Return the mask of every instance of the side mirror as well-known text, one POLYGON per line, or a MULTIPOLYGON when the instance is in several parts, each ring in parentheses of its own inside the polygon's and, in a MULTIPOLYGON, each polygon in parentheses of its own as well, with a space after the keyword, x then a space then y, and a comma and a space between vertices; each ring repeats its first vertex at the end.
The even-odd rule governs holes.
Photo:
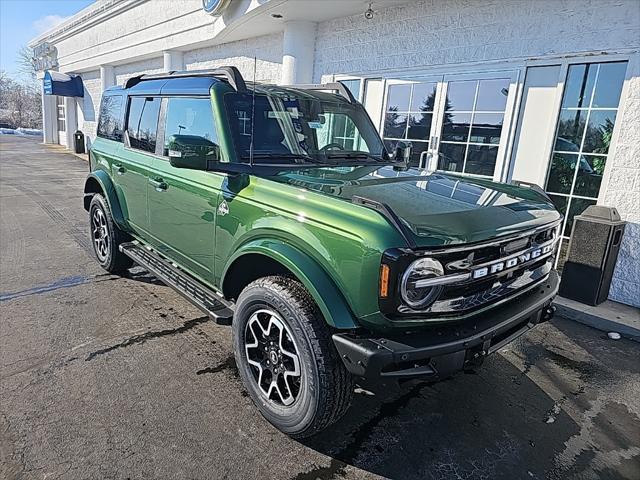
POLYGON ((395 149, 391 157, 395 164, 394 166, 394 170, 399 171, 405 171, 409 169, 409 164, 411 159, 412 151, 412 143, 400 140, 396 144, 395 149))
POLYGON ((170 163, 173 167, 200 170, 209 170, 212 165, 219 161, 219 146, 213 142, 201 136, 189 135, 173 135, 169 138, 167 152, 170 163))

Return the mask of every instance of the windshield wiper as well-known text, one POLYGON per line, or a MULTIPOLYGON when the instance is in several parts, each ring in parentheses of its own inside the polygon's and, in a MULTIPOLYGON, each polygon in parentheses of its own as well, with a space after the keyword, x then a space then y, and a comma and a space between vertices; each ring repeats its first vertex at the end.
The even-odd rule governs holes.
MULTIPOLYGON (((253 159, 274 159, 278 158, 287 159, 301 159, 305 161, 305 163, 312 163, 316 164, 318 163, 315 159, 308 155, 303 154, 285 153, 276 153, 273 152, 269 153, 253 153, 253 159)), ((241 158, 244 160, 248 160, 252 157, 249 155, 243 155, 241 158)))
POLYGON ((384 158, 375 156, 365 152, 327 152, 326 157, 330 159, 345 159, 368 160, 372 160, 376 162, 387 162, 384 158))

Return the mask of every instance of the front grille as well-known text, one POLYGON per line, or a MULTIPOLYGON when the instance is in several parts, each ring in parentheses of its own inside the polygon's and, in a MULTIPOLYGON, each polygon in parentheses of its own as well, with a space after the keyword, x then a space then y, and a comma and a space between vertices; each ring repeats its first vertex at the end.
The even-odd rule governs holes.
POLYGON ((464 316, 489 305, 514 297, 546 278, 553 267, 558 238, 558 226, 554 225, 521 235, 475 245, 459 246, 448 249, 416 251, 412 252, 409 260, 421 256, 435 258, 445 266, 445 276, 467 276, 467 278, 442 286, 440 296, 428 309, 419 311, 413 310, 398 301, 395 306, 395 317, 427 316, 431 319, 464 316))
POLYGON ((431 307, 429 311, 434 314, 440 314, 440 316, 465 314, 519 293, 534 284, 544 279, 552 269, 553 259, 546 259, 533 265, 529 268, 517 270, 510 274, 488 280, 475 282, 465 286, 453 286, 445 288, 441 296, 431 307))

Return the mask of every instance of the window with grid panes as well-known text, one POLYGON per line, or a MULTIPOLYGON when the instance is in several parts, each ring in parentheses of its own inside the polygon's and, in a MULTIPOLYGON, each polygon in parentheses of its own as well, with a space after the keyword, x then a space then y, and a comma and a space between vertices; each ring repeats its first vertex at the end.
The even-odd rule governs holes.
POLYGON ((389 85, 388 90, 383 132, 383 137, 387 151, 392 153, 399 140, 410 140, 413 147, 412 151, 411 166, 418 166, 421 154, 429 148, 430 133, 434 110, 437 84, 433 82, 396 84, 389 85))
POLYGON ((613 62, 609 63, 571 64, 568 69, 546 185, 546 190, 557 208, 565 217, 562 232, 566 240, 570 235, 574 217, 584 211, 587 207, 596 203, 609 151, 611 139, 616 119, 620 96, 626 72, 627 62, 613 62))
POLYGON ((501 136, 510 80, 502 79, 452 81, 448 83, 440 145, 438 155, 438 169, 491 177, 494 173, 501 136))

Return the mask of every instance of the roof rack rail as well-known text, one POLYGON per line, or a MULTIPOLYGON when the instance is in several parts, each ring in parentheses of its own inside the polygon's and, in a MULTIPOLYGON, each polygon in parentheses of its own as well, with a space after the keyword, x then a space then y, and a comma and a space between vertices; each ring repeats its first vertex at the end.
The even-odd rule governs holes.
POLYGON ((237 92, 246 91, 246 84, 241 74, 237 68, 233 66, 224 66, 213 69, 204 70, 178 71, 172 71, 164 73, 154 74, 145 74, 132 77, 125 81, 124 88, 129 88, 134 86, 143 81, 151 80, 177 78, 194 77, 218 77, 227 81, 237 92))
POLYGON ((306 90, 314 90, 318 91, 325 90, 333 90, 338 92, 342 96, 347 99, 351 103, 356 103, 356 100, 348 88, 340 81, 328 83, 322 84, 309 84, 291 85, 287 85, 284 87, 306 90))

